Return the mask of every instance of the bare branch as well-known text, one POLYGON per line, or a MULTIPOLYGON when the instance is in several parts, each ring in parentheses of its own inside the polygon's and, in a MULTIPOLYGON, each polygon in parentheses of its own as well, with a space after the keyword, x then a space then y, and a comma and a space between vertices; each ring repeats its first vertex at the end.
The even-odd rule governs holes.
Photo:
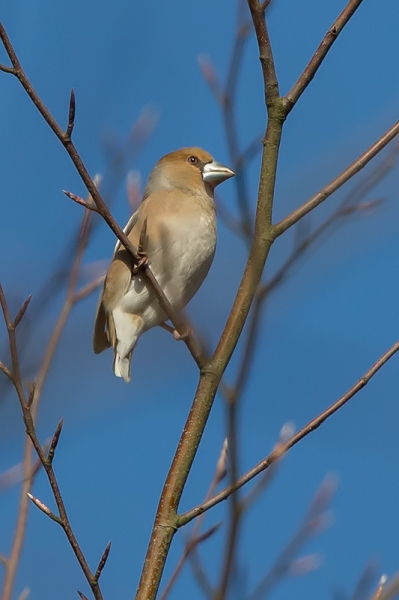
POLYGON ((27 494, 29 498, 42 512, 48 516, 53 520, 59 524, 61 524, 61 519, 57 516, 42 502, 37 498, 35 497, 30 493, 27 494))
POLYGON ((257 481, 256 485, 243 497, 240 503, 241 507, 241 513, 245 513, 256 500, 259 496, 271 482, 275 475, 281 459, 285 453, 285 449, 284 445, 294 433, 294 427, 292 423, 289 422, 284 424, 280 431, 279 439, 271 451, 276 454, 276 460, 262 475, 257 481))
POLYGON ((225 438, 223 443, 222 448, 217 464, 215 474, 213 487, 217 486, 219 482, 223 480, 227 473, 227 469, 228 447, 228 438, 225 438))
POLYGON ((264 11, 268 8, 271 2, 271 0, 264 0, 261 5, 261 10, 264 11))
POLYGON ((9 74, 15 75, 15 72, 13 68, 11 67, 5 66, 7 65, 0 64, 0 71, 2 71, 9 74))
POLYGON ((198 64, 202 74, 217 102, 222 108, 225 101, 224 96, 224 92, 213 63, 210 58, 210 57, 204 54, 198 55, 198 64))
POLYGON ((73 300, 75 304, 92 293, 96 290, 103 284, 104 280, 104 274, 93 281, 89 283, 83 287, 79 290, 74 293, 73 300))
POLYGON ((262 147, 262 141, 263 135, 257 135, 247 146, 242 152, 239 158, 239 163, 248 165, 247 164, 261 151, 262 147))
MULTIPOLYGON (((197 553, 198 545, 216 532, 220 524, 210 528, 203 534, 199 533, 205 514, 196 520, 192 531, 186 543, 182 554, 174 570, 161 595, 160 600, 165 600, 175 584, 180 573, 187 559, 191 559, 191 564, 196 575, 200 573, 198 580, 200 586, 208 592, 211 587, 207 577, 199 563, 199 557, 197 553)), ((228 440, 225 438, 216 466, 213 478, 205 497, 205 500, 212 496, 221 480, 225 477, 228 449, 228 440)))
MULTIPOLYGON (((65 148, 82 180, 93 199, 99 213, 130 255, 136 265, 139 261, 136 249, 114 219, 94 182, 91 178, 79 154, 70 138, 64 132, 40 98, 23 70, 2 23, 0 23, 0 37, 14 68, 13 73, 18 79, 28 95, 52 130, 65 148)), ((149 266, 143 271, 161 307, 172 322, 176 330, 184 337, 184 341, 192 356, 200 369, 206 364, 206 360, 192 335, 187 335, 187 328, 186 324, 176 310, 174 310, 164 292, 156 280, 149 266)))
POLYGON ((13 324, 14 328, 18 328, 17 327, 21 321, 28 307, 32 297, 30 294, 21 307, 16 316, 13 324))
POLYGON ((264 67, 264 76, 268 108, 268 121, 265 136, 253 241, 246 266, 238 292, 219 343, 211 360, 203 364, 199 383, 193 403, 163 488, 149 545, 135 600, 153 600, 156 596, 169 548, 179 523, 177 510, 184 487, 201 439, 221 379, 241 334, 258 286, 270 248, 274 240, 271 221, 277 162, 284 118, 281 112, 281 105, 271 50, 263 14, 259 14, 259 5, 257 0, 249 0, 257 34, 259 48, 264 67))
MULTIPOLYGON (((41 370, 37 378, 32 403, 32 412, 26 398, 20 375, 19 360, 16 342, 16 332, 10 314, 4 293, 0 285, 0 299, 8 334, 12 364, 13 383, 18 397, 27 434, 34 447, 39 458, 46 472, 60 516, 53 514, 47 506, 28 492, 25 497, 30 499, 37 507, 53 520, 60 524, 65 533, 73 551, 90 586, 96 600, 102 600, 102 595, 97 582, 93 582, 93 576, 83 553, 71 528, 64 503, 52 465, 46 456, 47 450, 41 446, 36 434, 34 423, 39 398, 44 380, 62 330, 73 304, 68 298, 62 311, 51 341, 41 370)), ((14 544, 15 552, 14 570, 10 571, 5 583, 8 589, 9 596, 2 595, 4 600, 8 600, 11 596, 13 579, 15 572, 18 556, 20 551, 27 512, 25 508, 21 506, 19 523, 24 523, 18 535, 18 544, 14 544)), ((81 254, 78 250, 76 261, 80 262, 81 254)), ((71 279, 74 279, 74 270, 72 270, 71 279)), ((27 479, 27 484, 31 482, 27 479)))
POLYGON ((66 136, 70 139, 73 131, 75 118, 75 108, 76 110, 75 96, 74 89, 72 89, 70 95, 69 109, 68 118, 68 124, 66 132, 66 136))
MULTIPOLYGON (((382 367, 388 361, 399 351, 399 341, 390 347, 358 381, 340 398, 328 408, 312 420, 297 433, 291 437, 283 447, 284 453, 290 449, 309 434, 314 431, 358 393, 382 367)), ((180 527, 186 524, 201 514, 224 500, 267 468, 276 460, 276 453, 273 452, 244 475, 239 478, 235 485, 226 488, 209 500, 185 513, 178 518, 177 526, 180 527)))
POLYGON ((335 21, 326 34, 306 68, 284 99, 284 106, 287 115, 291 111, 293 107, 307 87, 315 75, 325 57, 340 33, 362 2, 364 0, 350 0, 347 5, 335 21))
POLYGON ((390 142, 399 134, 399 120, 393 126, 348 167, 314 196, 297 209, 274 226, 274 230, 275 238, 279 236, 327 199, 331 195, 363 168, 390 142))
POLYGON ((393 577, 388 580, 387 575, 382 575, 377 589, 375 594, 371 600, 392 600, 397 597, 397 595, 399 592, 399 573, 396 573, 393 577))
POLYGON ((0 553, 0 562, 3 566, 7 567, 9 560, 3 553, 0 553))
POLYGON ((202 543, 211 537, 220 527, 221 523, 216 524, 201 534, 196 537, 190 539, 189 543, 186 544, 184 551, 171 576, 164 590, 161 595, 159 600, 166 600, 180 573, 187 559, 198 547, 202 543))
POLYGON ((335 482, 328 477, 321 485, 314 497, 301 524, 288 543, 279 554, 271 568, 261 580, 253 591, 249 596, 248 600, 260 600, 266 597, 281 579, 289 573, 294 563, 295 558, 303 546, 314 536, 320 531, 326 519, 326 511, 329 506, 336 487, 335 482))
MULTIPOLYGON (((198 56, 198 62, 203 75, 222 111, 226 140, 232 167, 236 174, 234 181, 237 200, 241 216, 241 220, 235 232, 248 243, 252 234, 252 222, 250 210, 248 188, 245 175, 243 157, 239 145, 238 132, 235 117, 235 106, 237 86, 246 44, 250 31, 250 22, 242 22, 240 3, 239 3, 237 32, 230 58, 226 83, 223 89, 216 72, 215 68, 209 57, 202 55, 198 56)), ((220 216, 227 226, 233 231, 235 227, 233 219, 226 209, 222 206, 223 211, 220 216)), ((217 201, 218 207, 221 202, 217 201)))
POLYGON ((105 565, 107 561, 111 547, 112 543, 113 542, 109 541, 104 551, 94 575, 94 580, 97 581, 99 580, 100 576, 105 565))
POLYGON ((248 4, 253 21, 258 42, 260 57, 265 85, 265 90, 266 104, 268 108, 277 100, 280 100, 279 89, 273 56, 263 8, 258 0, 248 0, 248 4))
POLYGON ((73 193, 66 190, 62 190, 63 193, 69 198, 73 200, 73 201, 87 209, 97 213, 99 213, 98 209, 97 209, 96 205, 88 203, 80 197, 73 193))
POLYGON ((28 588, 24 588, 24 589, 21 593, 18 598, 18 600, 27 600, 30 594, 30 589, 28 588))
POLYGON ((2 371, 8 378, 12 383, 13 381, 13 377, 11 372, 1 361, 0 364, 0 371, 2 371))
POLYGON ((386 574, 383 574, 380 578, 377 588, 375 592, 370 600, 390 600, 395 597, 399 590, 399 574, 397 573, 388 582, 388 578, 386 574))
POLYGON ((61 419, 56 429, 52 439, 48 454, 48 460, 50 464, 53 462, 55 451, 57 447, 61 433, 64 421, 61 419))
POLYGON ((36 384, 37 383, 33 382, 30 387, 29 394, 27 402, 27 407, 29 408, 31 407, 35 396, 36 388, 36 384))

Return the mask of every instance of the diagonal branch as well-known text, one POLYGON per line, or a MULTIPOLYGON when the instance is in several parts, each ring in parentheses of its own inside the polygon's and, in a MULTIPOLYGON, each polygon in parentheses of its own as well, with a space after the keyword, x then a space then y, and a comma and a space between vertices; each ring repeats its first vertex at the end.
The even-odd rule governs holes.
POLYGON ((237 481, 235 485, 227 487, 208 501, 188 511, 180 516, 178 520, 178 527, 181 527, 214 506, 225 500, 238 489, 250 481, 260 473, 271 466, 281 454, 286 452, 308 435, 316 429, 343 406, 361 390, 374 376, 399 350, 399 340, 389 348, 359 380, 339 399, 319 415, 312 420, 293 436, 281 447, 279 456, 273 452, 244 475, 237 481))
MULTIPOLYGON (((43 503, 39 503, 28 496, 37 468, 32 468, 32 460, 33 440, 29 430, 36 437, 35 424, 41 393, 63 329, 73 307, 77 302, 91 291, 87 286, 78 292, 75 292, 78 280, 78 274, 83 254, 87 246, 91 232, 90 223, 91 213, 85 211, 79 232, 75 258, 70 271, 66 299, 49 341, 40 369, 32 386, 27 400, 24 390, 20 389, 19 399, 25 398, 25 403, 21 405, 25 424, 28 433, 26 438, 24 460, 24 479, 20 496, 20 501, 14 538, 5 573, 1 598, 5 600, 10 600, 23 543, 30 499, 40 508, 43 503), (29 429, 25 423, 29 422, 29 429)), ((7 369, 7 374, 15 388, 18 382, 14 374, 19 371, 19 355, 15 343, 15 329, 23 317, 27 306, 27 300, 23 305, 14 321, 11 320, 4 295, 0 286, 0 297, 9 334, 9 343, 12 339, 11 353, 13 364, 12 372, 7 369)), ((61 420, 54 435, 46 458, 47 449, 41 447, 37 439, 35 448, 39 456, 39 464, 43 465, 50 480, 50 474, 43 459, 47 460, 47 467, 51 467, 62 424, 61 420)), ((81 552, 74 537, 65 512, 66 521, 60 523, 63 527, 69 541, 75 552, 75 543, 78 552, 81 552)), ((54 477, 52 487, 54 495, 58 485, 54 477)), ((84 569, 84 558, 82 554, 83 563, 78 559, 86 576, 90 573, 84 569)), ((101 599, 101 593, 97 597, 101 599)))
POLYGON ((319 46, 305 69, 295 84, 284 98, 284 106, 286 110, 286 115, 290 112, 298 100, 310 83, 314 77, 321 64, 342 30, 351 18, 362 2, 364 0, 350 0, 344 9, 327 32, 319 46))
MULTIPOLYGON (((89 174, 69 135, 73 131, 70 126, 65 133, 40 98, 24 72, 13 47, 3 26, 0 21, 0 37, 12 64, 12 69, 8 68, 2 70, 15 76, 19 81, 43 117, 66 150, 87 189, 94 201, 98 212, 131 256, 136 265, 139 261, 137 250, 112 216, 98 189, 89 174)), ((184 319, 174 310, 165 294, 155 278, 149 265, 143 266, 143 272, 156 296, 161 307, 172 322, 175 328, 182 336, 192 356, 200 368, 205 364, 206 360, 192 335, 187 335, 187 328, 184 319)), ((71 120, 71 112, 75 112, 74 108, 68 112, 71 120)))
MULTIPOLYGON (((25 394, 20 373, 18 353, 16 339, 16 331, 13 324, 2 287, 0 285, 0 303, 3 313, 8 335, 12 364, 12 370, 13 382, 20 404, 24 423, 26 428, 26 432, 46 472, 54 497, 59 513, 59 517, 54 515, 50 511, 46 513, 57 521, 62 527, 67 537, 73 551, 90 586, 96 600, 102 600, 103 596, 92 573, 84 555, 72 530, 57 480, 53 469, 52 462, 47 458, 45 448, 42 447, 36 434, 33 416, 25 394)), ((45 512, 46 507, 29 494, 30 499, 45 512)))
POLYGON ((262 57, 267 57, 264 70, 265 89, 269 89, 268 102, 268 121, 265 135, 253 241, 244 273, 230 314, 219 343, 211 360, 201 370, 201 374, 195 397, 162 492, 142 574, 135 600, 153 600, 156 595, 171 542, 176 531, 178 521, 177 510, 183 490, 209 416, 220 381, 235 348, 242 331, 257 289, 269 251, 274 240, 271 221, 277 163, 283 122, 272 54, 265 24, 260 23, 264 16, 259 14, 257 0, 249 0, 259 29, 258 41, 262 57))
POLYGON ((310 212, 323 202, 370 162, 381 150, 399 134, 399 121, 398 121, 357 159, 341 173, 322 189, 305 203, 275 225, 273 230, 276 237, 280 236, 288 229, 294 225, 310 212))

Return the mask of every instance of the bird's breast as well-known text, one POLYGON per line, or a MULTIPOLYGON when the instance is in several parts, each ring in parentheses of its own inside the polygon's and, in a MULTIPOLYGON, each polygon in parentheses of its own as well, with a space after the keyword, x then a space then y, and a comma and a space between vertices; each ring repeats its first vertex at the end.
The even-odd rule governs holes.
POLYGON ((178 218, 170 216, 163 225, 158 247, 154 248, 153 254, 150 258, 154 274, 171 302, 177 308, 184 306, 190 300, 200 287, 211 265, 214 256, 216 244, 216 220, 213 212, 194 215, 190 218, 178 218))

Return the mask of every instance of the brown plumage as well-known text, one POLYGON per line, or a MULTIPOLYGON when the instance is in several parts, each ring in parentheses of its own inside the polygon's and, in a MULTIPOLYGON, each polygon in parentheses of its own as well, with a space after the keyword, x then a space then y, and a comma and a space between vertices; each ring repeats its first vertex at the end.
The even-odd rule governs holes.
MULTIPOLYGON (((150 174, 142 202, 125 227, 125 232, 136 249, 144 241, 144 249, 156 278, 173 307, 177 310, 182 309, 199 289, 212 263, 216 242, 216 215, 213 194, 215 186, 234 175, 233 171, 214 161, 210 154, 199 148, 181 148, 161 158, 150 174)), ((164 322, 167 318, 141 272, 133 274, 133 264, 130 256, 118 241, 106 276, 97 311, 93 342, 94 352, 99 353, 112 345, 114 352, 114 373, 130 382, 130 363, 132 352, 140 335, 149 329, 164 322)))

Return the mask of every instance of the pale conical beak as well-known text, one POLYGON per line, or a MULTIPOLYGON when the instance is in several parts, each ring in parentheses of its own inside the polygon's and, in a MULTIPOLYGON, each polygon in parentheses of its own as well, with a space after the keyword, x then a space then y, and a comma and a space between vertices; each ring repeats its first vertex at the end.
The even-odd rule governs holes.
POLYGON ((203 168, 202 175, 204 181, 211 184, 211 185, 215 186, 232 177, 235 176, 235 172, 229 168, 216 161, 214 161, 205 164, 203 168))

